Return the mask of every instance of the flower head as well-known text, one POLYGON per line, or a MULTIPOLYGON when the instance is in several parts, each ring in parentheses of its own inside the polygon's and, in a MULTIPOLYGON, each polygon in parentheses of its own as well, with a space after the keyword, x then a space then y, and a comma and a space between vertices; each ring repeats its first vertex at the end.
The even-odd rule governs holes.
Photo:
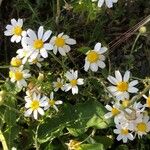
POLYGON ((12 67, 20 67, 22 64, 22 60, 18 57, 14 57, 12 58, 10 63, 12 67))
POLYGON ((23 19, 18 19, 18 21, 14 19, 11 19, 11 25, 7 25, 6 27, 6 31, 4 33, 5 36, 13 36, 11 38, 11 42, 16 42, 17 43, 21 41, 22 36, 25 36, 26 35, 26 31, 23 31, 22 27, 23 25, 23 19))
POLYGON ((67 53, 71 50, 70 45, 72 45, 76 44, 76 40, 75 40, 71 38, 67 35, 64 35, 64 33, 60 33, 60 34, 57 35, 59 36, 53 36, 50 41, 50 42, 54 47, 53 48, 53 52, 56 56, 58 50, 59 52, 62 56, 63 56, 67 55, 65 54, 67 53))
POLYGON ((44 115, 44 113, 43 106, 44 108, 47 104, 46 100, 46 96, 41 97, 41 96, 39 93, 38 95, 35 93, 34 92, 32 96, 26 96, 25 99, 26 102, 25 107, 27 110, 25 112, 25 116, 28 117, 33 114, 33 118, 37 120, 38 118, 38 112, 40 115, 44 115))
POLYGON ((67 71, 65 75, 67 79, 68 79, 70 83, 66 83, 64 86, 65 91, 68 91, 72 89, 72 93, 73 95, 78 93, 78 85, 83 85, 84 83, 83 79, 82 78, 78 78, 78 71, 76 70, 77 71, 71 70, 69 71, 67 71))
POLYGON ((103 61, 105 60, 105 56, 103 55, 101 55, 107 51, 107 48, 105 47, 101 47, 101 43, 97 43, 94 48, 94 50, 92 50, 88 51, 86 55, 87 55, 85 59, 85 61, 84 70, 87 71, 90 69, 94 72, 98 71, 98 67, 103 68, 101 69, 105 68, 106 65, 105 64, 103 61))
POLYGON ((58 112, 57 104, 58 105, 59 105, 63 103, 61 100, 55 100, 54 97, 54 93, 52 92, 51 91, 50 98, 47 98, 47 104, 44 108, 44 110, 46 110, 50 107, 52 107, 58 112))
POLYGON ((22 44, 25 45, 29 46, 30 50, 32 50, 33 51, 30 57, 32 58, 30 59, 34 59, 39 55, 40 55, 44 58, 47 58, 48 56, 48 52, 46 51, 54 49, 53 48, 53 47, 50 43, 46 43, 46 42, 50 36, 52 32, 52 31, 49 30, 44 33, 44 29, 43 26, 40 26, 38 30, 37 36, 36 34, 33 30, 29 29, 27 31, 27 36, 22 39, 22 44))
POLYGON ((63 91, 64 91, 64 80, 59 78, 58 77, 56 82, 53 82, 54 91, 56 92, 57 91, 60 89, 63 91))
POLYGON ((31 75, 29 72, 29 70, 23 70, 23 66, 21 66, 17 68, 15 67, 11 67, 9 73, 9 75, 11 82, 14 82, 12 83, 16 82, 17 87, 21 89, 23 88, 21 87, 26 87, 27 85, 26 79, 30 77, 31 75))
POLYGON ((102 6, 104 3, 105 1, 105 3, 108 8, 112 8, 113 7, 113 3, 117 3, 118 0, 98 0, 98 7, 102 7, 102 6))
POLYGON ((138 84, 138 81, 136 80, 132 80, 134 81, 129 82, 130 75, 130 71, 126 71, 123 77, 123 79, 121 73, 119 71, 115 71, 115 77, 110 76, 109 75, 107 79, 115 86, 109 86, 108 89, 114 96, 117 96, 115 97, 119 100, 129 99, 129 93, 137 93, 138 91, 138 89, 134 87, 134 86, 138 84))
POLYGON ((118 134, 117 139, 118 141, 123 140, 123 143, 127 143, 128 138, 129 140, 133 140, 134 138, 134 137, 127 127, 120 124, 117 124, 116 127, 118 129, 114 129, 114 133, 117 134, 118 134))

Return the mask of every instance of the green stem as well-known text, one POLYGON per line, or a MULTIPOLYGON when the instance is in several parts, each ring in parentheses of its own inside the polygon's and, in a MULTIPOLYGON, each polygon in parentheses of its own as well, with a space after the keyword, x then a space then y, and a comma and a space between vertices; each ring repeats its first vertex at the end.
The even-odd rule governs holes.
POLYGON ((1 130, 0 131, 0 140, 2 144, 3 148, 3 150, 8 150, 8 147, 4 136, 1 130))
POLYGON ((142 33, 139 33, 136 38, 131 49, 130 56, 131 56, 134 50, 136 44, 141 34, 142 33))
POLYGON ((36 150, 40 150, 40 145, 38 143, 38 134, 39 124, 36 129, 34 141, 36 142, 34 143, 35 145, 36 150))

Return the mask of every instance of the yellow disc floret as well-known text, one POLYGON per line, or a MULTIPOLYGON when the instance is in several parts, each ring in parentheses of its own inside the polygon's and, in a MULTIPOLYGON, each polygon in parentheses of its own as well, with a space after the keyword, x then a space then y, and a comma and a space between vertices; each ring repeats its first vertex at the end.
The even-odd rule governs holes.
POLYGON ((63 47, 65 44, 65 40, 62 38, 59 37, 55 39, 55 45, 58 47, 63 47))
POLYGON ((124 128, 126 129, 121 129, 121 134, 123 135, 127 135, 129 133, 128 130, 129 129, 124 128))
POLYGON ((34 45, 33 43, 35 49, 39 49, 43 48, 44 43, 43 42, 41 39, 38 39, 34 41, 34 45))
POLYGON ((22 63, 21 59, 14 57, 13 57, 10 64, 12 65, 10 66, 17 67, 18 67, 22 65, 22 63))
POLYGON ((146 123, 142 122, 141 122, 139 123, 138 123, 136 127, 137 127, 137 131, 142 132, 146 132, 147 131, 147 127, 146 123))
POLYGON ((115 116, 119 114, 121 112, 116 108, 112 108, 111 112, 113 116, 115 116))
POLYGON ((49 101, 49 105, 52 106, 56 105, 55 104, 55 100, 51 99, 49 101))
POLYGON ((77 81, 78 80, 74 79, 70 81, 70 83, 72 86, 76 86, 77 85, 77 81))
POLYGON ((13 34, 18 35, 16 36, 20 36, 22 32, 22 28, 19 26, 17 26, 13 28, 13 34))
POLYGON ((98 53, 94 51, 90 51, 87 55, 87 61, 89 61, 91 63, 97 62, 100 58, 100 54, 98 54, 98 53))
POLYGON ((117 85, 117 87, 118 91, 123 92, 127 91, 128 89, 128 83, 126 82, 119 82, 117 85))
POLYGON ((31 109, 33 110, 37 110, 38 109, 40 105, 38 100, 33 100, 31 104, 31 109))
POLYGON ((18 81, 23 79, 23 73, 19 71, 16 71, 14 74, 15 81, 16 79, 18 81))

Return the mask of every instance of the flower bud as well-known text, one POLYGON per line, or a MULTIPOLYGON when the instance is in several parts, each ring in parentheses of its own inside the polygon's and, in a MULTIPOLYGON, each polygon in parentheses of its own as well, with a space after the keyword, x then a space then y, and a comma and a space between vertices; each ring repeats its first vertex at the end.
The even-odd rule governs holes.
POLYGON ((141 26, 143 27, 140 27, 139 32, 142 34, 146 33, 147 30, 145 26, 141 26))
POLYGON ((37 81, 43 81, 44 79, 44 74, 40 73, 39 74, 39 75, 37 79, 39 80, 37 81))

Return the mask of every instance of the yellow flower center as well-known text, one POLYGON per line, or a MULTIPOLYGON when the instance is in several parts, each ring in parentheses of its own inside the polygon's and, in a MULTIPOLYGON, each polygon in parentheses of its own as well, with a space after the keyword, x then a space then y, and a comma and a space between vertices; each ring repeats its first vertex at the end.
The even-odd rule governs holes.
POLYGON ((127 91, 128 87, 128 83, 126 82, 119 82, 117 85, 117 87, 118 91, 123 92, 127 91))
POLYGON ((100 58, 100 54, 98 54, 98 53, 94 51, 90 51, 87 55, 87 60, 91 63, 97 62, 100 58))
POLYGON ((122 105, 124 108, 128 107, 130 103, 130 101, 126 99, 124 101, 123 99, 122 105))
POLYGON ((65 40, 63 38, 59 38, 59 37, 55 39, 55 45, 58 47, 63 47, 65 44, 65 40))
POLYGON ((121 134, 123 135, 127 135, 129 133, 128 130, 129 129, 121 129, 121 134))
POLYGON ((31 104, 31 109, 33 110, 37 110, 39 108, 39 104, 40 105, 38 100, 33 100, 31 104))
POLYGON ((146 103, 149 108, 150 108, 150 96, 146 99, 146 103))
POLYGON ((14 26, 13 32, 14 34, 20 36, 22 32, 22 28, 20 26, 16 26, 15 28, 14 26))
POLYGON ((80 142, 75 140, 70 140, 70 142, 66 145, 68 145, 68 149, 71 150, 75 150, 79 149, 80 145, 80 142))
POLYGON ((16 71, 14 74, 15 80, 19 81, 19 80, 23 79, 23 73, 19 71, 16 71))
POLYGON ((11 66, 16 67, 18 67, 22 65, 22 61, 19 59, 14 57, 13 59, 12 57, 11 64, 10 62, 11 66))
POLYGON ((143 122, 139 123, 138 122, 137 126, 136 126, 138 131, 142 132, 146 132, 147 130, 147 125, 143 122))
POLYGON ((76 86, 77 84, 77 80, 75 79, 71 80, 70 82, 72 86, 76 86))
POLYGON ((41 49, 42 48, 44 44, 42 40, 38 39, 34 41, 34 45, 33 43, 35 49, 41 49))
POLYGON ((55 100, 51 99, 49 101, 49 105, 52 106, 56 105, 55 104, 55 100))
POLYGON ((111 112, 113 116, 115 116, 119 114, 121 112, 116 108, 112 108, 111 112))
POLYGON ((57 82, 56 85, 57 88, 60 88, 64 85, 60 82, 57 82))

